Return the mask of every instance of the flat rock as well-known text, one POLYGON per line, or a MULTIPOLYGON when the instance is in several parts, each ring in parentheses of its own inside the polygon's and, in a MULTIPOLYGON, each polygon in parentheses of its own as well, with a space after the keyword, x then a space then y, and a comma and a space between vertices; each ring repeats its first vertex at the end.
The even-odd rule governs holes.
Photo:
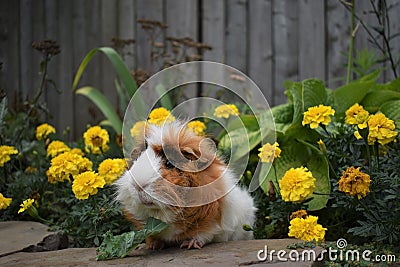
MULTIPOLYGON (((278 260, 277 251, 282 250, 286 251, 284 258, 287 259, 291 250, 285 248, 289 245, 300 241, 293 239, 278 239, 274 240, 259 240, 237 241, 209 244, 199 250, 195 249, 191 250, 176 248, 170 248, 159 251, 152 251, 142 248, 134 251, 125 258, 105 261, 95 261, 96 252, 96 248, 72 248, 47 252, 20 252, 5 256, 0 257, 0 266, 168 266, 205 266, 203 265, 215 266, 311 266, 314 261, 302 261, 294 262, 278 260), (266 261, 262 262, 258 259, 257 255, 260 250, 265 250, 266 245, 268 256, 266 261), (275 250, 270 258, 271 250, 275 250)), ((319 246, 313 249, 317 256, 322 249, 319 246)), ((263 252, 259 255, 263 257, 263 252)))
POLYGON ((44 238, 53 233, 48 231, 48 226, 37 222, 27 221, 8 221, 4 222, 0 222, 0 256, 14 252, 19 251, 32 245, 35 245, 42 241, 44 238))

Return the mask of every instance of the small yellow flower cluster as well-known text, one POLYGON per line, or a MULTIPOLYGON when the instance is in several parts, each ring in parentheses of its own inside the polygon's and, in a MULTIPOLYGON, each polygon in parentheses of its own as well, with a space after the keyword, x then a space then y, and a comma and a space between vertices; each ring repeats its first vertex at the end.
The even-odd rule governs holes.
POLYGON ((92 127, 91 127, 83 134, 85 146, 85 149, 87 153, 98 154, 108 151, 109 135, 107 131, 99 126, 94 126, 92 127))
POLYGON ((2 193, 0 193, 0 210, 5 209, 11 204, 12 200, 12 198, 8 198, 4 197, 2 193))
POLYGON ((280 157, 281 151, 277 142, 276 142, 272 145, 269 143, 264 144, 258 151, 260 151, 261 152, 257 155, 260 157, 261 161, 262 162, 266 163, 273 162, 273 160, 279 157, 280 157))
POLYGON ((78 154, 74 153, 70 151, 59 155, 55 157, 51 160, 51 165, 49 169, 48 169, 46 173, 48 177, 48 181, 51 183, 59 182, 63 182, 65 180, 71 182, 71 178, 77 175, 86 171, 92 171, 92 162, 88 159, 78 154))
POLYGON ((338 182, 339 186, 338 190, 343 192, 350 196, 357 196, 358 199, 364 198, 369 191, 370 193, 369 186, 371 181, 369 175, 360 171, 360 167, 356 168, 352 166, 342 172, 342 176, 338 182))
POLYGON ((46 123, 39 125, 36 129, 36 139, 39 140, 39 141, 47 138, 49 134, 56 133, 56 131, 54 127, 46 123))
POLYGON ((55 140, 50 143, 47 148, 47 156, 53 158, 58 155, 71 150, 65 143, 61 141, 55 140))
MULTIPOLYGON (((358 129, 362 130, 368 127, 368 135, 367 139, 369 145, 372 145, 376 142, 381 143, 379 144, 384 145, 394 141, 398 134, 395 130, 395 126, 394 121, 389 119, 382 113, 375 114, 371 115, 360 105, 356 103, 346 111, 346 115, 345 122, 352 125, 358 125, 358 129)), ((355 131, 354 134, 357 139, 361 139, 363 138, 360 133, 360 131, 355 131)))
POLYGON ((101 163, 100 164, 98 169, 98 173, 105 181, 106 185, 113 183, 116 180, 124 173, 127 168, 127 164, 125 159, 121 159, 115 158, 117 159, 106 159, 101 163))
POLYGON ((357 125, 359 129, 363 129, 367 127, 367 122, 369 117, 369 113, 362 106, 357 103, 356 103, 345 112, 346 115, 345 119, 345 123, 352 125, 357 125))
POLYGON ((75 195, 76 198, 80 200, 88 199, 89 195, 93 195, 97 194, 98 190, 98 188, 103 188, 106 183, 104 179, 94 172, 92 171, 86 171, 74 177, 74 180, 72 186, 72 190, 75 195))
POLYGON ((292 168, 287 171, 279 182, 280 191, 282 196, 282 200, 289 202, 289 201, 299 203, 303 201, 310 196, 313 192, 315 188, 315 184, 316 180, 312 175, 312 173, 305 167, 301 167, 299 168, 292 168))
POLYGON ((231 116, 239 116, 239 111, 237 107, 233 104, 223 104, 225 105, 221 105, 214 109, 214 116, 218 117, 219 118, 223 118, 227 119, 231 116))
POLYGON ((195 134, 201 136, 205 134, 204 132, 206 128, 206 126, 203 122, 196 120, 194 121, 192 121, 187 124, 187 127, 192 130, 195 134))
POLYGON ((368 121, 368 127, 369 131, 368 138, 368 144, 372 144, 376 142, 376 141, 382 145, 384 145, 394 141, 398 134, 395 130, 395 126, 394 121, 387 118, 384 114, 380 113, 379 113, 375 115, 371 115, 368 121))
POLYGON ((172 115, 170 111, 169 111, 163 107, 153 109, 149 115, 148 123, 154 124, 155 125, 160 126, 165 123, 170 123, 174 121, 175 121, 176 118, 172 115))
POLYGON ((302 124, 304 126, 309 124, 311 129, 315 129, 320 125, 318 124, 328 125, 331 121, 330 115, 331 116, 335 114, 335 110, 330 107, 331 106, 318 105, 320 106, 311 107, 305 112, 304 113, 302 124))
POLYGON ((17 150, 12 146, 3 145, 1 146, 0 147, 0 167, 3 167, 5 163, 11 160, 11 159, 10 155, 17 154, 18 154, 18 150, 17 150))
POLYGON ((293 218, 290 222, 289 231, 288 236, 293 237, 306 241, 311 241, 315 240, 317 242, 323 241, 325 237, 325 232, 328 228, 321 227, 323 226, 317 223, 318 217, 316 216, 309 215, 304 218, 300 217, 293 218))

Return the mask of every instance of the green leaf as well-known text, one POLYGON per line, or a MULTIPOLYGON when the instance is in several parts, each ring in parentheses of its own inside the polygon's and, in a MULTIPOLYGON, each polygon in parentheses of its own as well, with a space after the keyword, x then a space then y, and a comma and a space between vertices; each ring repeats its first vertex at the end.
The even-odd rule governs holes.
POLYGON ((397 92, 389 90, 375 90, 370 92, 364 97, 364 98, 360 104, 367 110, 372 113, 373 113, 377 112, 382 105, 386 102, 388 101, 400 99, 400 92, 397 92))
POLYGON ((400 120, 400 100, 395 100, 393 101, 389 101, 382 105, 380 109, 380 111, 384 114, 389 118, 395 121, 396 121, 400 120))
MULTIPOLYGON (((292 125, 297 124, 301 122, 303 114, 308 108, 313 106, 317 106, 326 102, 327 96, 326 90, 324 84, 321 80, 317 79, 307 79, 297 83, 292 83, 290 88, 287 93, 293 104, 293 116, 292 125)), ((288 82, 287 86, 291 85, 288 82)))
POLYGON ((225 134, 219 141, 218 146, 220 150, 227 151, 231 151, 231 159, 233 162, 240 159, 247 154, 261 142, 261 135, 260 130, 252 131, 246 128, 237 129, 229 132, 229 134, 225 134))
POLYGON ((96 88, 87 86, 88 87, 83 87, 77 90, 76 93, 79 94, 83 95, 90 99, 102 112, 107 119, 111 124, 113 128, 116 132, 117 134, 121 134, 122 130, 122 122, 118 115, 111 104, 105 96, 98 90, 96 88))
POLYGON ((371 88, 375 85, 374 81, 363 82, 361 81, 357 81, 352 83, 351 83, 338 88, 333 92, 334 102, 335 116, 340 118, 340 117, 344 116, 346 110, 354 104, 356 103, 360 103, 366 95, 371 88))
POLYGON ((105 54, 112 64, 117 73, 119 77, 123 83, 130 97, 132 97, 136 91, 137 87, 136 83, 122 59, 114 49, 109 47, 103 47, 97 48, 91 50, 85 57, 81 63, 74 78, 72 89, 74 92, 82 75, 87 65, 95 54, 98 52, 101 52, 105 54))
POLYGON ((155 88, 155 89, 160 97, 161 97, 160 101, 162 106, 170 111, 173 107, 170 97, 166 94, 165 88, 163 84, 158 84, 155 88))
POLYGON ((316 106, 321 104, 325 104, 327 96, 326 95, 325 85, 324 84, 321 80, 317 79, 309 79, 302 81, 302 93, 303 107, 303 111, 306 111, 309 107, 316 106))
POLYGON ((293 118, 293 105, 289 103, 288 103, 280 105, 276 106, 275 106, 271 108, 271 111, 273 115, 275 123, 288 123, 292 122, 293 118))
POLYGON ((126 256, 129 252, 137 248, 137 246, 143 242, 149 236, 161 233, 168 225, 160 220, 150 217, 147 222, 141 230, 137 231, 128 232, 117 236, 113 236, 109 230, 103 237, 103 242, 97 250, 98 253, 95 260, 105 260, 115 258, 122 258, 126 256))
POLYGON ((119 107, 120 111, 125 111, 127 107, 128 103, 128 100, 125 93, 122 89, 118 80, 119 79, 115 79, 114 82, 115 87, 118 95, 119 103, 119 107))
MULTIPOLYGON (((324 208, 328 200, 328 195, 318 195, 321 194, 330 194, 329 168, 325 157, 320 153, 316 147, 315 148, 311 145, 304 142, 299 142, 291 139, 284 142, 280 142, 280 146, 282 151, 280 157, 276 159, 273 167, 266 176, 260 176, 261 187, 268 195, 268 181, 272 181, 277 189, 279 186, 278 182, 290 168, 296 168, 304 166, 308 168, 316 179, 316 187, 314 191, 320 194, 313 194, 310 198, 307 204, 310 211, 317 210, 324 208)), ((262 169, 260 173, 263 173, 262 169)))

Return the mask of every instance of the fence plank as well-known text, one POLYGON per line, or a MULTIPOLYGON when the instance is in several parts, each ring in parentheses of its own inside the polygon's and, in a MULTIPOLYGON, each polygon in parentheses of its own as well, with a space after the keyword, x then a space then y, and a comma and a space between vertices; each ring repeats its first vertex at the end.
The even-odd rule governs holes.
POLYGON ((272 29, 272 9, 271 0, 265 0, 261 1, 249 1, 249 20, 249 28, 248 26, 249 34, 249 60, 248 71, 249 77, 253 79, 260 88, 269 103, 272 104, 273 86, 273 64, 272 60, 273 56, 272 29))
MULTIPOLYGON (((166 11, 165 16, 165 20, 168 26, 166 32, 166 36, 170 36, 179 38, 188 37, 193 39, 197 41, 198 25, 198 13, 197 6, 192 2, 184 0, 167 0, 165 8, 166 11)), ((184 96, 189 99, 197 96, 199 88, 197 84, 187 84, 189 85, 182 86, 181 90, 183 90, 184 96)), ((191 102, 190 107, 186 106, 188 111, 197 111, 197 108, 194 102, 191 102)), ((196 49, 187 49, 188 56, 190 56, 197 53, 196 49)))
POLYGON ((71 91, 71 87, 74 67, 73 64, 73 38, 71 38, 72 34, 72 1, 63 1, 58 7, 59 18, 62 23, 58 24, 58 29, 60 36, 60 41, 62 48, 62 52, 60 55, 60 64, 59 69, 60 81, 59 85, 62 92, 59 96, 61 105, 59 107, 59 129, 63 130, 64 129, 71 128, 71 133, 68 137, 71 141, 75 136, 73 135, 74 131, 74 117, 73 108, 74 100, 71 91))
MULTIPOLYGON (((48 107, 49 111, 49 115, 47 119, 49 123, 56 127, 59 133, 61 130, 59 124, 60 119, 59 106, 61 105, 58 91, 60 86, 59 82, 60 78, 60 74, 58 71, 58 66, 60 66, 60 55, 55 55, 49 63, 48 74, 49 79, 55 82, 56 89, 53 85, 48 85, 45 93, 45 97, 48 107)), ((57 13, 59 2, 51 0, 45 0, 45 38, 53 40, 60 44, 59 34, 58 29, 59 21, 59 17, 57 13)), ((61 53, 63 53, 63 47, 59 47, 61 48, 61 53)))
MULTIPOLYGON (((101 4, 102 8, 102 17, 101 21, 102 33, 102 46, 111 46, 111 39, 117 35, 117 8, 118 2, 114 1, 102 0, 101 4)), ((117 95, 116 91, 114 87, 115 71, 109 61, 105 56, 102 56, 102 90, 105 95, 116 108, 117 106, 117 95)))
POLYGON ((349 13, 338 1, 327 1, 326 15, 327 17, 327 54, 328 58, 327 63, 327 84, 332 88, 343 85, 346 78, 346 69, 345 65, 347 62, 347 58, 342 54, 343 52, 347 53, 348 49, 350 32, 349 31, 349 24, 350 20, 349 13))
MULTIPOLYGON (((149 37, 139 24, 136 24, 136 53, 137 57, 136 59, 137 63, 137 67, 147 71, 155 72, 161 66, 152 64, 152 61, 150 57, 149 37)), ((137 0, 136 5, 137 15, 137 19, 147 19, 151 20, 164 21, 164 12, 163 1, 153 0, 137 0)), ((160 35, 157 40, 163 40, 164 36, 160 35)))
POLYGON ((19 25, 20 21, 19 16, 19 8, 20 4, 19 1, 2 1, 3 6, 0 8, 1 34, 1 43, 3 44, 0 50, 0 62, 2 62, 2 66, 0 72, 0 90, 4 90, 6 91, 10 107, 14 103, 14 100, 19 97, 20 92, 19 71, 20 54, 19 53, 19 25))
POLYGON ((237 0, 229 2, 226 8, 227 12, 226 39, 226 63, 231 66, 243 72, 247 73, 247 0, 237 0))
MULTIPOLYGON (((119 0, 119 4, 118 11, 119 14, 118 19, 118 37, 124 39, 135 39, 135 35, 136 27, 135 28, 136 20, 136 8, 135 10, 136 0, 119 0)), ((123 51, 122 55, 126 63, 128 68, 131 70, 135 69, 136 64, 135 59, 136 54, 135 53, 135 46, 133 43, 132 45, 126 46, 123 51)))
POLYGON ((31 95, 33 80, 33 73, 31 69, 33 57, 32 49, 31 45, 32 41, 32 2, 29 0, 21 0, 20 5, 20 26, 19 30, 20 34, 20 59, 20 66, 19 79, 20 85, 21 99, 25 100, 29 93, 31 95))
POLYGON ((273 104, 278 104, 286 102, 286 97, 284 94, 283 84, 285 80, 298 80, 298 53, 299 55, 298 46, 298 1, 283 1, 275 0, 273 3, 273 8, 274 16, 273 20, 274 42, 274 54, 275 58, 274 73, 274 89, 273 104))
POLYGON ((325 11, 324 13, 325 5, 324 1, 319 1, 301 0, 299 3, 299 22, 299 29, 307 29, 299 32, 299 80, 315 77, 325 80, 325 11))
MULTIPOLYGON (((82 1, 78 0, 72 0, 72 33, 75 38, 74 39, 72 51, 73 55, 73 75, 75 75, 77 68, 87 52, 86 29, 86 24, 85 9, 82 5, 82 1)), ((74 118, 74 136, 81 136, 83 131, 85 130, 87 124, 90 123, 94 116, 91 116, 91 112, 92 106, 88 99, 84 97, 79 95, 75 95, 71 92, 69 92, 74 98, 73 106, 74 118)), ((80 84, 90 84, 90 81, 87 80, 87 76, 83 76, 80 84)), ((72 85, 72 82, 69 86, 69 89, 72 85)))
MULTIPOLYGON (((388 6, 390 6, 391 7, 389 11, 390 25, 390 31, 391 35, 398 34, 400 33, 400 24, 398 18, 398 14, 400 14, 400 2, 398 1, 392 0, 388 0, 388 6)), ((397 67, 397 77, 400 77, 400 36, 397 36, 397 38, 395 38, 390 41, 390 45, 392 49, 392 52, 394 56, 395 63, 397 67)), ((387 81, 391 80, 395 78, 394 72, 390 69, 387 70, 385 74, 385 80, 387 81)))
POLYGON ((200 3, 202 3, 202 31, 201 35, 202 39, 201 41, 207 43, 212 47, 212 51, 206 51, 203 58, 206 60, 216 61, 217 62, 226 63, 225 60, 225 19, 226 13, 224 12, 225 8, 225 1, 204 0, 200 3))
MULTIPOLYGON (((44 4, 44 0, 37 0, 32 7, 32 38, 31 45, 33 41, 41 41, 45 39, 45 31, 44 4)), ((35 95, 40 86, 41 79, 42 75, 40 67, 40 63, 42 62, 43 58, 42 53, 32 48, 33 49, 32 58, 32 63, 31 70, 33 74, 32 93, 32 95, 35 95)), ((45 96, 43 91, 39 99, 40 102, 45 101, 45 96)))

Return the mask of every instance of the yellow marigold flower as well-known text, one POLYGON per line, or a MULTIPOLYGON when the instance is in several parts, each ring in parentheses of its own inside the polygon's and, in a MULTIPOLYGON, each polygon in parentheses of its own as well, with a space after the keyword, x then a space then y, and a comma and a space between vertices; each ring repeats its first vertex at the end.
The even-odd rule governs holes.
POLYGON ((54 127, 46 123, 39 125, 36 129, 36 139, 40 141, 40 140, 45 139, 46 139, 49 134, 56 133, 56 131, 54 127))
POLYGON ((11 204, 12 200, 12 198, 7 198, 3 196, 4 195, 0 193, 0 210, 5 209, 11 204))
POLYGON ((18 212, 18 214, 30 209, 33 205, 33 204, 35 201, 36 200, 30 198, 28 199, 23 201, 23 203, 19 206, 21 207, 18 212))
POLYGON ((17 154, 18 154, 18 150, 16 150, 13 146, 9 146, 3 145, 1 146, 0 147, 0 167, 3 167, 5 163, 11 160, 10 155, 17 154))
POLYGON ((206 128, 206 126, 203 122, 196 120, 197 121, 192 121, 187 124, 187 127, 192 130, 195 134, 200 136, 205 134, 204 132, 206 128))
POLYGON ((219 118, 228 118, 232 115, 233 116, 239 116, 239 111, 237 107, 233 104, 223 104, 225 105, 221 105, 214 109, 214 116, 218 117, 219 118))
POLYGON ((275 159, 279 157, 280 157, 281 150, 278 146, 280 145, 276 142, 272 145, 269 143, 264 144, 261 148, 259 148, 260 153, 258 154, 259 158, 260 156, 261 162, 271 162, 275 159))
POLYGON ((64 142, 56 140, 57 141, 53 141, 48 145, 47 150, 47 156, 52 158, 62 153, 70 151, 70 149, 64 142))
POLYGON ((88 171, 83 173, 82 173, 74 177, 74 180, 72 186, 72 190, 75 195, 76 198, 80 200, 88 199, 89 195, 93 195, 97 194, 98 190, 98 188, 103 188, 105 184, 105 180, 93 171, 88 171))
POLYGON ((303 126, 309 124, 311 129, 314 129, 318 127, 320 123, 324 125, 328 125, 331 121, 330 115, 334 115, 335 111, 334 109, 333 109, 329 106, 320 105, 318 106, 310 107, 305 113, 304 111, 304 115, 302 123, 303 126))
POLYGON ((295 218, 301 218, 305 219, 308 215, 306 210, 298 210, 296 211, 291 213, 290 217, 290 221, 291 220, 295 218))
POLYGON ((99 126, 93 126, 88 129, 83 135, 84 139, 85 147, 86 152, 94 154, 101 154, 102 152, 106 152, 109 148, 107 144, 109 143, 109 135, 107 131, 99 126))
POLYGON ((368 135, 368 144, 372 145, 372 144, 377 141, 381 144, 384 145, 393 141, 394 141, 398 134, 395 130, 395 125, 393 121, 393 120, 388 119, 384 114, 380 113, 379 113, 375 115, 371 115, 368 121, 369 134, 368 135))
POLYGON ((174 121, 175 121, 176 118, 171 114, 169 110, 168 110, 163 107, 153 109, 149 115, 148 123, 149 123, 160 126, 165 123, 170 123, 174 121))
POLYGON ((306 241, 311 241, 315 240, 316 242, 323 241, 325 236, 325 232, 328 228, 321 227, 323 226, 317 223, 318 217, 310 215, 305 218, 295 218, 290 221, 289 231, 288 236, 292 237, 306 241))
POLYGON ((106 159, 100 163, 98 170, 98 174, 105 180, 106 184, 107 185, 112 183, 116 180, 124 173, 127 168, 127 164, 125 159, 106 159))
POLYGON ((145 134, 145 129, 146 129, 148 125, 147 126, 147 121, 139 121, 134 124, 134 126, 130 129, 130 133, 133 138, 137 139, 144 136, 145 134))
POLYGON ((83 151, 79 148, 74 148, 70 150, 70 152, 81 156, 85 156, 84 155, 83 151))
POLYGON ((49 169, 48 169, 46 173, 48 177, 48 181, 51 183, 62 182, 66 180, 70 182, 72 177, 86 171, 92 171, 92 162, 88 159, 77 154, 70 152, 66 152, 55 157, 51 161, 51 165, 49 169))
POLYGON ((292 168, 286 172, 282 179, 279 181, 279 185, 283 201, 289 201, 297 203, 304 201, 308 197, 312 194, 315 188, 315 184, 316 180, 312 175, 312 173, 305 167, 296 168, 296 169, 292 168))
POLYGON ((369 117, 369 113, 362 106, 357 103, 356 103, 348 109, 345 113, 346 114, 345 123, 352 125, 357 125, 359 129, 363 129, 367 127, 367 122, 369 117))
POLYGON ((356 196, 360 199, 366 196, 367 193, 370 192, 369 187, 371 181, 369 175, 360 171, 360 167, 356 168, 352 166, 343 172, 342 176, 338 182, 339 186, 338 190, 343 192, 350 196, 356 196))

